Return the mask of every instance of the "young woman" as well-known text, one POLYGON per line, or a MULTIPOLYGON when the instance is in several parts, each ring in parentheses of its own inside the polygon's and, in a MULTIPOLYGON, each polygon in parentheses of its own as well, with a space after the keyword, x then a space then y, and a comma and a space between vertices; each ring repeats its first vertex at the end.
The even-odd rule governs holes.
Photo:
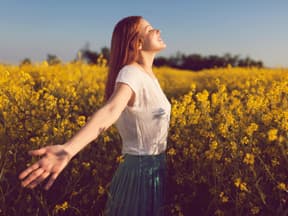
POLYGON ((120 164, 113 177, 110 186, 105 211, 106 215, 162 215, 163 211, 165 194, 166 158, 165 154, 170 117, 171 105, 162 90, 152 70, 153 61, 156 54, 167 46, 160 37, 160 31, 153 28, 149 22, 140 16, 131 16, 124 18, 117 23, 114 29, 111 42, 111 51, 109 65, 109 70, 105 94, 106 104, 95 112, 83 128, 64 144, 44 147, 37 150, 29 151, 32 156, 42 156, 42 158, 22 172, 19 177, 22 181, 22 186, 32 189, 49 176, 49 180, 44 189, 48 190, 62 171, 73 157, 90 142, 96 139, 101 132, 107 130, 114 122, 122 138, 122 153, 125 161, 120 164))

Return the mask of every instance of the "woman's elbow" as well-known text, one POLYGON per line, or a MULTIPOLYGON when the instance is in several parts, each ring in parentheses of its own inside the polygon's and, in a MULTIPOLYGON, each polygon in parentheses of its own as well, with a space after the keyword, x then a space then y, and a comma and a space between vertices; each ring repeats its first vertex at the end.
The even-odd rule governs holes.
POLYGON ((118 106, 117 106, 110 104, 106 104, 96 112, 94 118, 98 125, 101 125, 101 128, 105 128, 106 131, 111 125, 115 123, 121 114, 123 110, 118 106))

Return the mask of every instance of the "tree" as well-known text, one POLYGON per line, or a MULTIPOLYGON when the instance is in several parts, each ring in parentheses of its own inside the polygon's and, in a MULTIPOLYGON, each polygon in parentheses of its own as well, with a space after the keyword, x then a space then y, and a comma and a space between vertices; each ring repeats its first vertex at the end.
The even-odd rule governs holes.
POLYGON ((155 66, 158 67, 162 66, 169 65, 169 60, 164 57, 157 57, 159 58, 155 58, 154 63, 155 66))
POLYGON ((101 54, 102 54, 104 59, 106 59, 109 63, 110 55, 110 49, 109 48, 105 46, 106 47, 101 48, 101 54))
POLYGON ((30 59, 28 58, 26 58, 22 60, 20 64, 20 66, 27 65, 31 65, 32 63, 30 59))
POLYGON ((49 54, 47 54, 47 61, 49 65, 61 64, 61 60, 55 55, 49 54))
POLYGON ((204 69, 227 67, 229 65, 233 66, 234 67, 238 66, 239 67, 264 67, 262 62, 253 60, 249 57, 242 59, 239 58, 239 55, 234 55, 233 57, 230 53, 226 53, 222 56, 215 55, 203 56, 199 55, 201 54, 193 54, 187 55, 183 54, 178 51, 177 54, 168 58, 162 57, 155 58, 154 65, 157 66, 164 66, 164 65, 176 68, 192 70, 197 71, 204 69))

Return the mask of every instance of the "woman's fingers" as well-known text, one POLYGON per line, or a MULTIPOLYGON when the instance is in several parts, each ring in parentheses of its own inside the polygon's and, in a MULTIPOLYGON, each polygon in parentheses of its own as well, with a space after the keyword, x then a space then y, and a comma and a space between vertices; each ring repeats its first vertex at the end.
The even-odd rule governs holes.
POLYGON ((48 182, 44 188, 45 190, 49 190, 49 189, 55 181, 58 176, 60 173, 61 172, 56 172, 58 173, 53 173, 50 178, 48 182))
POLYGON ((43 181, 48 178, 48 182, 45 187, 46 191, 50 188, 60 173, 65 167, 69 161, 71 159, 67 153, 61 145, 56 145, 52 146, 49 146, 35 150, 29 151, 29 154, 33 156, 42 156, 40 160, 35 163, 19 174, 19 179, 22 180, 22 186, 27 187, 32 189, 34 188, 43 181))
POLYGON ((29 167, 19 174, 19 179, 23 179, 32 172, 40 167, 39 163, 37 162, 35 163, 29 167))
MULTIPOLYGON (((23 179, 32 172, 40 167, 40 166, 39 162, 37 162, 35 163, 28 168, 24 170, 24 171, 20 173, 18 177, 20 178, 18 179, 23 179)), ((44 148, 39 148, 41 149, 29 151, 29 154, 32 155, 36 156, 39 155, 45 154, 47 150, 46 150, 45 146, 44 148)))
POLYGON ((24 187, 28 185, 36 179, 43 173, 46 171, 40 167, 41 168, 39 168, 32 172, 34 173, 30 174, 28 178, 23 181, 22 182, 22 186, 24 187))
POLYGON ((40 176, 27 186, 28 187, 32 189, 34 188, 43 181, 50 175, 50 172, 46 171, 44 171, 40 176))
POLYGON ((47 152, 47 148, 45 147, 35 150, 33 150, 29 151, 29 154, 35 156, 40 156, 46 153, 47 152))

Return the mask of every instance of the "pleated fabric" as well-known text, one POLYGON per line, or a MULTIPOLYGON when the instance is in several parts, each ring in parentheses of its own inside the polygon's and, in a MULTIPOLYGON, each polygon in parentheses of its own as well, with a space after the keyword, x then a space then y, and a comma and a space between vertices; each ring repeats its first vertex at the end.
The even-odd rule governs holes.
POLYGON ((138 155, 124 154, 124 162, 120 163, 112 179, 109 190, 108 197, 105 208, 105 215, 110 216, 160 216, 164 215, 164 210, 167 180, 166 159, 165 152, 157 155, 138 155))

